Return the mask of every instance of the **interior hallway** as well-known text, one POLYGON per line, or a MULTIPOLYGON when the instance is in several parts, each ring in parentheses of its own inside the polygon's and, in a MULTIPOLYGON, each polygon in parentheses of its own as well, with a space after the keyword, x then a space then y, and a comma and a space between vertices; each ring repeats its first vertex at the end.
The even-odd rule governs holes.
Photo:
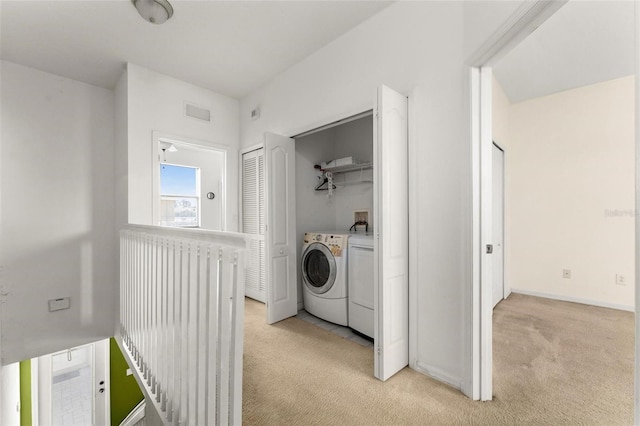
POLYGON ((291 318, 271 326, 265 325, 265 305, 246 298, 243 403, 243 425, 293 424, 321 425, 338 424, 346 425, 363 424, 481 424, 485 425, 554 424, 633 425, 633 387, 634 331, 633 313, 521 295, 513 294, 497 306, 494 313, 494 401, 485 403, 473 402, 458 391, 407 368, 384 383, 373 378, 373 351, 298 318, 291 318))

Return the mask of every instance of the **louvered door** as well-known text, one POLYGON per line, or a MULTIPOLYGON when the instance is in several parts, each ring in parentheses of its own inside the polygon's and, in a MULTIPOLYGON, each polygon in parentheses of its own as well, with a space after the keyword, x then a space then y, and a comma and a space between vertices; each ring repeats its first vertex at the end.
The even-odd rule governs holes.
POLYGON ((251 235, 250 248, 250 258, 245 277, 245 292, 246 296, 266 303, 266 276, 265 253, 265 206, 264 149, 259 149, 242 154, 242 232, 246 233, 251 235))

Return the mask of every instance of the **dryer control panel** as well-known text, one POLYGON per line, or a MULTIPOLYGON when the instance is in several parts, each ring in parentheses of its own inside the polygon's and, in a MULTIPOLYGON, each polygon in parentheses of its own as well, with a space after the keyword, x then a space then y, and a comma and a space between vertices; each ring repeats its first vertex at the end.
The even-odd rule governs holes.
POLYGON ((330 249, 332 253, 335 257, 341 257, 343 254, 343 250, 347 250, 348 235, 341 234, 321 233, 305 233, 304 238, 304 244, 310 244, 315 242, 322 243, 330 249))

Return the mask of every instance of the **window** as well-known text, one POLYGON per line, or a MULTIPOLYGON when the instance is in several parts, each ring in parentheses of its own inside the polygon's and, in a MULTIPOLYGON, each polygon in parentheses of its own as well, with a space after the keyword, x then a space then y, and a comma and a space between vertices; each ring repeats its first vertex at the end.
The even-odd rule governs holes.
POLYGON ((160 226, 188 227, 200 227, 200 169, 194 167, 166 164, 160 164, 160 226))

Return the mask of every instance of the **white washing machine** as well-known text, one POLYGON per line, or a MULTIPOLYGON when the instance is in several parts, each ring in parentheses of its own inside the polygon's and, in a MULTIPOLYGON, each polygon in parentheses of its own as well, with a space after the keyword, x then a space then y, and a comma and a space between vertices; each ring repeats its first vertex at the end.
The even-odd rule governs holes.
POLYGON ((349 258, 348 271, 349 302, 348 305, 349 327, 371 338, 374 338, 374 243, 372 234, 351 234, 348 244, 348 254, 349 258))
POLYGON ((348 253, 347 246, 349 234, 327 233, 305 233, 301 259, 301 266, 303 285, 303 297, 305 310, 313 315, 333 323, 348 326, 348 310, 347 261, 348 253))

